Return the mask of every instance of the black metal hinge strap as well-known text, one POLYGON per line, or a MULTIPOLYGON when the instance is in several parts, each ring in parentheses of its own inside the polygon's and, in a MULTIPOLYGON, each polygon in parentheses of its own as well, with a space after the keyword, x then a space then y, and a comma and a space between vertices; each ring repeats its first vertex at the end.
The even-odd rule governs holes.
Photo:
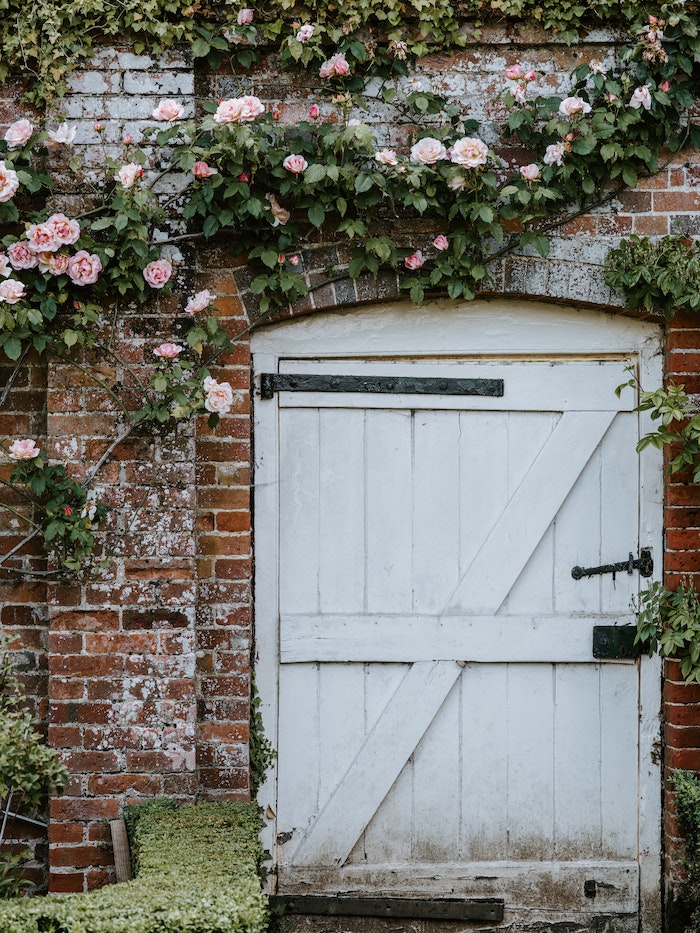
POLYGON ((573 567, 571 573, 572 577, 577 580, 583 577, 589 577, 593 575, 622 572, 632 573, 634 569, 638 569, 641 576, 648 577, 652 575, 653 571, 653 559, 650 549, 642 549, 640 552, 640 557, 635 559, 631 551, 626 561, 587 568, 577 566, 573 567))
POLYGON ((462 395, 496 397, 502 397, 504 393, 504 381, 500 379, 452 378, 394 376, 366 376, 311 374, 286 374, 265 373, 261 374, 261 398, 272 399, 275 391, 310 392, 350 392, 396 394, 462 395))
POLYGON ((379 897, 356 897, 327 895, 276 895, 269 898, 271 907, 281 906, 290 914, 415 919, 450 920, 480 920, 499 922, 503 920, 504 910, 504 900, 496 898, 482 898, 460 899, 445 898, 427 899, 379 897))

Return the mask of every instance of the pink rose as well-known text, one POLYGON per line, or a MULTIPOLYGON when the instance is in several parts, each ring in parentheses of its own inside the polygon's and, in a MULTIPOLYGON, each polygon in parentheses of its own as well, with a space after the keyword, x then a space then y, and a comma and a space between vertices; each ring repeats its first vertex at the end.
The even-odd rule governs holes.
POLYGON ((396 166, 398 163, 398 159, 395 151, 390 149, 383 149, 375 152, 375 160, 381 164, 392 166, 396 166))
POLYGON ((455 142, 451 149, 450 157, 452 162, 461 165, 472 168, 477 167, 486 163, 489 151, 487 146, 480 140, 476 138, 464 137, 455 142))
POLYGON ((206 309, 214 300, 216 296, 208 290, 205 289, 197 293, 189 299, 184 309, 186 314, 193 315, 206 309))
POLYGON ((265 112, 265 108, 261 101, 255 96, 245 96, 241 98, 232 98, 221 102, 214 116, 214 122, 221 123, 250 122, 265 112))
POLYGON ((350 67, 345 57, 345 53, 337 53, 321 65, 319 72, 319 76, 324 79, 336 76, 346 76, 350 71, 350 67))
POLYGON ((447 158, 447 153, 445 147, 441 141, 432 137, 427 137, 420 140, 411 147, 410 154, 410 161, 428 165, 432 165, 439 161, 447 158))
POLYGON ((55 229, 51 223, 45 223, 32 225, 27 228, 27 240, 29 248, 32 252, 50 252, 58 250, 62 244, 58 239, 55 229))
POLYGON ((219 383, 214 379, 210 377, 206 377, 203 382, 203 386, 205 393, 205 399, 204 406, 207 411, 218 414, 223 414, 228 412, 232 408, 234 399, 231 387, 228 382, 219 383))
POLYGON ((76 126, 70 126, 65 122, 58 126, 56 130, 47 132, 47 135, 53 144, 57 145, 62 144, 70 146, 74 143, 76 136, 76 126))
POLYGON ((536 71, 534 69, 530 69, 525 71, 523 75, 523 80, 529 82, 535 79, 536 75, 536 71))
POLYGON ((288 262, 293 266, 298 266, 300 263, 300 256, 296 254, 294 254, 288 258, 288 262))
POLYGON ((1 252, 0 253, 0 276, 7 278, 11 275, 13 270, 11 265, 6 254, 1 252))
POLYGON ((440 234, 433 240, 433 245, 437 250, 442 251, 449 249, 449 241, 445 235, 440 234))
POLYGON ((421 251, 417 250, 412 254, 404 259, 404 263, 406 268, 410 270, 416 270, 421 268, 425 262, 421 251))
POLYGON ((514 88, 512 92, 514 97, 517 102, 522 104, 526 102, 527 96, 527 86, 524 82, 519 82, 514 88))
POLYGON ((30 121, 26 119, 21 119, 11 124, 3 138, 7 143, 10 150, 21 148, 27 143, 33 134, 34 129, 30 121))
POLYGON ((237 23, 240 25, 248 25, 252 23, 254 18, 254 10, 249 8, 244 8, 238 11, 237 18, 237 23))
POLYGON ((145 280, 152 288, 159 289, 165 286, 171 277, 173 269, 171 262, 166 259, 161 259, 150 262, 143 271, 143 276, 145 280))
POLYGON ((80 236, 80 226, 77 220, 71 220, 62 213, 58 213, 50 216, 47 221, 47 225, 53 227, 56 238, 61 245, 71 245, 77 242, 80 236))
POLYGON ((91 254, 86 250, 81 250, 68 259, 68 274, 71 280, 77 285, 83 286, 93 284, 97 281, 99 274, 102 270, 102 265, 99 257, 95 254, 91 254))
POLYGON ((522 74, 522 69, 520 63, 512 66, 507 67, 505 71, 505 75, 506 79, 511 80, 517 80, 521 78, 522 74))
POLYGON ((124 133, 123 140, 124 145, 128 146, 129 145, 133 143, 134 139, 131 133, 127 131, 127 132, 124 133))
POLYGON ((163 99, 152 112, 153 119, 163 122, 174 122, 183 118, 184 112, 184 106, 180 103, 171 99, 163 99))
POLYGON ((290 212, 282 207, 277 201, 276 197, 273 194, 269 193, 265 196, 270 204, 272 214, 274 218, 273 227, 280 225, 286 225, 290 218, 290 212))
POLYGON ((210 166, 204 161, 199 161, 194 164, 192 171, 196 178, 208 178, 218 174, 218 170, 210 166))
POLYGON ((9 278, 0 283, 0 300, 10 304, 18 303, 22 298, 26 297, 26 293, 23 282, 9 278))
POLYGON ((652 102, 650 92, 648 86, 642 86, 635 89, 629 102, 628 106, 634 109, 638 109, 642 108, 648 111, 651 107, 652 102))
POLYGON ((178 344, 167 342, 163 343, 153 350, 154 354, 162 359, 173 359, 177 358, 184 348, 178 344))
POLYGON ((40 449, 36 447, 35 441, 31 439, 16 440, 10 447, 9 453, 9 457, 14 460, 27 460, 36 458, 40 453, 40 449))
POLYGON ((243 172, 239 174, 238 179, 241 183, 246 183, 250 181, 250 177, 248 173, 247 172, 243 172))
POLYGON ((61 253, 53 253, 49 255, 48 266, 48 271, 55 276, 61 275, 66 273, 68 269, 69 258, 67 254, 61 253))
POLYGON ((308 23, 301 26, 301 27, 296 34, 296 40, 302 44, 308 41, 312 36, 314 32, 314 26, 308 23))
POLYGON ((314 104, 309 107, 308 114, 309 119, 318 119, 320 112, 320 107, 316 104, 314 104))
POLYGON ((571 148, 564 143, 559 143, 557 144, 552 144, 546 147, 545 154, 543 158, 544 163, 550 165, 554 164, 561 166, 563 157, 567 151, 571 148))
POLYGON ((532 163, 521 167, 519 170, 522 177, 528 181, 534 181, 539 177, 540 173, 539 167, 536 164, 532 163))
POLYGON ((308 163, 303 156, 295 154, 290 154, 283 160, 283 167, 292 174, 302 174, 308 166, 308 163))
POLYGON ((19 180, 17 174, 14 170, 7 167, 4 161, 0 161, 0 202, 8 202, 14 195, 19 187, 19 180))
POLYGON ((118 172, 114 177, 114 181, 119 181, 124 189, 130 189, 135 183, 138 178, 142 177, 143 173, 142 167, 137 163, 131 162, 121 167, 118 172))
POLYGON ((8 247, 7 252, 10 262, 15 269, 30 269, 36 267, 38 262, 36 254, 31 251, 26 243, 22 241, 17 241, 8 247))
POLYGON ((570 118, 578 114, 587 114, 591 112, 591 105, 578 96, 575 96, 563 99, 559 106, 559 114, 564 117, 570 118))
POLYGON ((667 93, 670 89, 670 83, 667 79, 661 84, 660 89, 665 93, 667 93))

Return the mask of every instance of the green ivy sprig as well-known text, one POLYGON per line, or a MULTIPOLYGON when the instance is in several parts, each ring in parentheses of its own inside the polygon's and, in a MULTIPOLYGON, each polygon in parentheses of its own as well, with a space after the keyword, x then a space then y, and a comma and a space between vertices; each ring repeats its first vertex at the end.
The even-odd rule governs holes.
POLYGON ((637 634, 635 642, 643 645, 650 655, 657 653, 663 658, 669 658, 678 661, 684 681, 688 683, 700 683, 700 596, 691 584, 681 585, 675 590, 669 590, 658 580, 640 594, 637 610, 637 634))
POLYGON ((666 387, 660 387, 652 391, 641 391, 638 381, 634 378, 616 389, 618 396, 624 388, 631 387, 640 391, 639 403, 635 411, 648 412, 652 420, 659 423, 657 429, 644 435, 637 444, 637 451, 641 452, 649 446, 662 450, 669 445, 677 452, 668 465, 669 473, 673 474, 688 468, 693 469, 693 482, 700 483, 700 413, 684 390, 684 386, 671 384, 666 387))

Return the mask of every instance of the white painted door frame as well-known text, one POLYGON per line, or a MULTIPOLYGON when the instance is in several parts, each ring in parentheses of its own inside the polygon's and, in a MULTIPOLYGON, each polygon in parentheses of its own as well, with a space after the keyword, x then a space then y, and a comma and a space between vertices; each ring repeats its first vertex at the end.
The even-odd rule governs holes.
MULTIPOLYGON (((259 330, 253 334, 252 346, 256 379, 256 397, 254 409, 255 489, 255 583, 256 673, 266 734, 276 746, 277 711, 277 676, 280 653, 278 591, 278 406, 259 400, 259 373, 280 371, 280 359, 348 359, 406 357, 481 359, 509 357, 532 360, 557 356, 570 359, 611 358, 627 359, 636 366, 641 385, 652 388, 662 382, 662 362, 659 326, 617 316, 536 303, 495 300, 462 305, 442 301, 415 308, 400 303, 305 318, 259 330)), ((640 754, 639 793, 640 904, 643 933, 657 933, 659 926, 661 887, 661 785, 659 753, 661 698, 661 668, 658 659, 650 659, 640 665, 640 754)), ((640 456, 640 540, 653 544, 656 578, 660 577, 662 560, 662 473, 659 453, 649 449, 640 456)), ((272 769, 259 797, 269 819, 263 842, 275 860, 276 769, 272 769)), ((640 434, 651 428, 647 415, 640 415, 640 434)))

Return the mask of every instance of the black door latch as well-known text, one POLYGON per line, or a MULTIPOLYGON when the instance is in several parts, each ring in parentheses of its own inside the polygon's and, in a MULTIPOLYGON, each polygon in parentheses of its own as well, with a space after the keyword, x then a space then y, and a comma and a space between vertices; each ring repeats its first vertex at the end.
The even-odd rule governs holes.
POLYGON ((629 553, 628 560, 616 563, 603 565, 589 568, 585 568, 578 566, 573 567, 571 573, 572 577, 577 580, 582 578, 600 574, 623 572, 630 574, 636 569, 639 570, 641 576, 648 577, 652 575, 653 571, 653 561, 652 554, 650 549, 642 549, 640 552, 640 557, 635 559, 632 552, 629 553))

